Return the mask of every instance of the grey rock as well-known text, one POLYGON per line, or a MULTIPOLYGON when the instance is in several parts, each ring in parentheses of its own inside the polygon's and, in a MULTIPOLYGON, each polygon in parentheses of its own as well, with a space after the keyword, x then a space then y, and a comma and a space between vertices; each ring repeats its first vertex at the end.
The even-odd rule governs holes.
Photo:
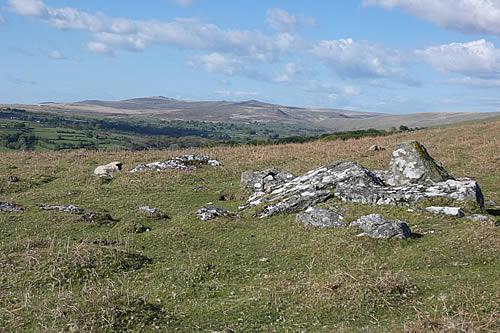
POLYGON ((8 182, 12 183, 16 183, 20 181, 20 179, 16 176, 11 175, 7 177, 8 182))
POLYGON ((392 158, 390 162, 390 173, 387 179, 387 183, 392 186, 402 186, 410 184, 425 184, 429 182, 442 182, 452 178, 441 164, 437 163, 428 153, 425 147, 417 141, 411 141, 398 144, 396 149, 392 154, 392 158))
POLYGON ((492 206, 497 206, 497 202, 493 200, 488 200, 486 203, 487 205, 492 206))
POLYGON ((466 216, 466 218, 472 221, 477 222, 487 222, 494 221, 494 220, 491 216, 480 214, 471 214, 473 215, 466 216))
POLYGON ((22 212, 25 210, 24 207, 12 202, 0 202, 0 212, 22 212))
POLYGON ((85 209, 78 207, 74 205, 70 204, 71 205, 42 205, 41 204, 40 209, 45 210, 52 210, 76 214, 83 214, 85 211, 85 209))
POLYGON ((159 219, 168 218, 170 217, 165 213, 160 210, 160 209, 148 206, 142 206, 138 208, 138 211, 144 215, 150 218, 155 218, 159 219))
POLYGON ((371 146, 367 149, 370 151, 375 151, 373 152, 385 150, 385 148, 379 145, 376 144, 371 146))
POLYGON ((113 224, 118 221, 114 219, 113 219, 111 215, 107 213, 93 212, 94 211, 83 214, 76 219, 77 222, 79 222, 91 224, 104 225, 113 224))
POLYGON ((343 220, 343 216, 331 210, 314 207, 308 207, 304 212, 297 214, 296 218, 297 222, 303 223, 305 225, 309 225, 314 227, 325 228, 345 227, 347 225, 343 220))
POLYGON ((433 206, 425 208, 425 210, 432 213, 437 214, 447 215, 457 217, 463 217, 465 214, 463 210, 459 207, 444 207, 433 206))
POLYGON ((143 225, 144 224, 138 223, 137 222, 134 226, 134 231, 135 233, 139 233, 150 232, 151 230, 151 228, 143 225))
POLYGON ((122 169, 123 163, 114 161, 116 162, 112 162, 105 165, 98 166, 94 171, 94 175, 99 176, 97 177, 109 179, 113 177, 115 172, 120 172, 122 169))
POLYGON ((242 173, 240 182, 243 187, 249 188, 255 191, 268 193, 277 187, 296 177, 294 175, 286 171, 281 170, 272 168, 259 171, 247 171, 242 173))
POLYGON ((202 165, 209 165, 213 167, 218 167, 223 165, 220 161, 201 155, 181 155, 168 160, 162 161, 153 162, 145 164, 139 164, 129 172, 136 173, 134 172, 153 171, 161 171, 167 169, 189 170, 193 170, 202 165))
POLYGON ((206 206, 197 210, 196 214, 201 220, 206 221, 215 219, 221 217, 225 217, 234 216, 234 214, 223 208, 221 208, 210 206, 206 206))
POLYGON ((411 231, 409 227, 406 222, 398 220, 392 221, 384 219, 381 215, 377 214, 372 214, 360 217, 357 221, 351 222, 350 226, 360 227, 363 231, 362 236, 368 236, 374 238, 383 238, 387 239, 392 238, 405 239, 411 237, 411 231))

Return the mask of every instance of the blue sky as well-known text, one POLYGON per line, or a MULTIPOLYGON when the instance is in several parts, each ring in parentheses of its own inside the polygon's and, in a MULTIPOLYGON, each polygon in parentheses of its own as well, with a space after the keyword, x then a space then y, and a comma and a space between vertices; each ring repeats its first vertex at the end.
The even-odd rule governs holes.
POLYGON ((191 100, 242 100, 255 99, 288 105, 341 108, 369 111, 399 113, 442 111, 500 111, 500 0, 343 0, 333 1, 153 0, 144 1, 60 0, 7 0, 0 3, 0 103, 34 103, 48 101, 68 102, 89 99, 104 99, 109 100, 158 95, 191 100))

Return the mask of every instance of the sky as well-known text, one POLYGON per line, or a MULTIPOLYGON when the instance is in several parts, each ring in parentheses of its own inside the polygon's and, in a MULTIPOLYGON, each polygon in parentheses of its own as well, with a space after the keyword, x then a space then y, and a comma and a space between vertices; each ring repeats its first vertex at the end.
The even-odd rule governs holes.
POLYGON ((419 112, 463 111, 480 112, 500 111, 500 0, 281 0, 144 0, 0 0, 0 103, 72 102, 88 99, 114 100, 148 96, 160 96, 189 100, 256 100, 294 106, 339 108, 365 111, 401 114, 419 112))

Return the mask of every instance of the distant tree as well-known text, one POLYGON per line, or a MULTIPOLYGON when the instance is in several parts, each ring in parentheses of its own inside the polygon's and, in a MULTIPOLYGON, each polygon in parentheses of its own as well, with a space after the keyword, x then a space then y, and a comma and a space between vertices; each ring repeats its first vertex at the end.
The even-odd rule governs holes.
POLYGON ((399 128, 400 131, 408 131, 410 130, 409 127, 405 126, 406 125, 401 125, 399 128))

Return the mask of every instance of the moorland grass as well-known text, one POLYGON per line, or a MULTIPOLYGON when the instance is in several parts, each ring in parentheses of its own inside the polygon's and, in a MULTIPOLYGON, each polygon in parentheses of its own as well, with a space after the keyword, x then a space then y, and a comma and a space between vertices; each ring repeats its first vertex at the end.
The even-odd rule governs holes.
POLYGON ((418 140, 457 177, 469 176, 478 180, 487 200, 500 201, 499 134, 499 120, 354 140, 268 146, 215 147, 206 149, 97 152, 89 151, 2 153, 0 161, 0 201, 14 201, 28 208, 24 213, 0 213, 0 331, 25 331, 120 332, 124 331, 205 332, 327 332, 338 331, 401 332, 441 331, 450 332, 497 331, 499 326, 499 232, 495 222, 483 223, 420 212, 408 212, 405 207, 376 207, 332 201, 324 205, 342 208, 348 221, 369 213, 380 213, 389 218, 405 219, 420 237, 407 240, 378 240, 356 237, 357 229, 320 230, 302 227, 291 214, 259 220, 244 213, 240 219, 224 219, 208 222, 199 221, 193 212, 209 202, 233 210, 243 203, 248 193, 239 188, 239 178, 242 171, 278 167, 299 174, 318 166, 339 160, 354 160, 372 169, 386 169, 393 147, 403 140, 418 140), (164 159, 188 152, 205 154, 223 161, 224 168, 205 167, 191 172, 169 171, 132 174, 123 171, 107 184, 92 177, 95 166, 117 160, 122 161, 127 171, 137 163, 164 159), (38 210, 39 204, 74 204, 87 209, 110 213, 117 222, 108 226, 77 222, 74 214, 38 210), (171 219, 147 219, 136 210, 141 204, 156 207, 168 213, 171 219), (150 232, 134 233, 137 223, 151 228, 150 232), (373 143, 387 149, 378 153, 367 151, 373 143), (221 194, 233 195, 235 200, 217 202, 221 194), (20 183, 8 183, 8 175, 20 177, 20 183))

